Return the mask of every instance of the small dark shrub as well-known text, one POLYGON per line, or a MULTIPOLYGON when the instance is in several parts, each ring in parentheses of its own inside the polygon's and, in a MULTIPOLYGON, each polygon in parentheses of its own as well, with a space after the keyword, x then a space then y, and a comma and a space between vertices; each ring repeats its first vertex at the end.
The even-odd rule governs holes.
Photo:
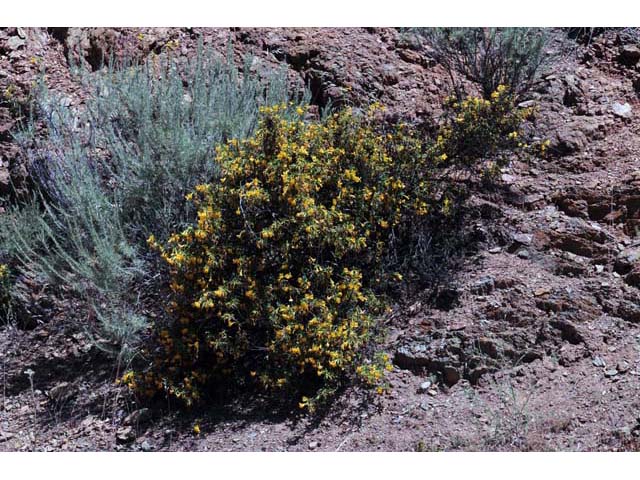
POLYGON ((458 75, 477 83, 486 99, 501 85, 508 87, 512 94, 518 97, 530 90, 546 60, 545 49, 547 35, 543 28, 515 28, 413 28, 410 32, 423 38, 432 49, 433 57, 446 68, 459 100, 465 97, 464 83, 458 75))

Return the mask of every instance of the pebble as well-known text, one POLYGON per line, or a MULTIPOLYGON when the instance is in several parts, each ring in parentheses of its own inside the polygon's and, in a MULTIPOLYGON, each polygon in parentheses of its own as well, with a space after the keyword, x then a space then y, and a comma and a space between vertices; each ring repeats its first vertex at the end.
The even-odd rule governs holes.
POLYGON ((125 427, 117 430, 116 435, 116 439, 117 443, 121 444, 125 444, 130 443, 135 439, 135 433, 132 427, 125 427))
POLYGON ((611 108, 614 114, 622 118, 631 118, 632 114, 632 106, 627 103, 622 104, 616 101, 611 108))
POLYGON ((619 373, 624 373, 628 372, 630 368, 630 364, 628 362, 624 361, 618 363, 616 368, 619 373))
POLYGON ((551 288, 547 287, 541 287, 543 288, 536 289, 534 292, 534 296, 538 297, 541 296, 551 293, 551 288))
POLYGON ((430 388, 432 384, 432 382, 430 381, 426 381, 422 383, 421 383, 418 391, 420 392, 418 393, 426 393, 430 388))
POLYGON ((49 390, 48 394, 49 398, 55 402, 62 402, 69 399, 70 397, 74 395, 74 389, 73 385, 67 382, 61 382, 56 385, 49 390))
POLYGON ((488 250, 488 252, 492 254, 496 254, 501 252, 501 247, 494 247, 488 250))
POLYGON ((436 396, 437 394, 437 390, 433 389, 429 389, 427 392, 428 395, 432 396, 436 396))
POLYGON ((522 259, 528 259, 530 258, 530 254, 528 250, 519 250, 517 254, 518 257, 522 259))
POLYGON ((309 443, 308 447, 310 450, 314 450, 314 449, 318 448, 319 444, 319 442, 315 441, 313 441, 309 443))
POLYGON ((10 50, 16 50, 21 48, 26 44, 25 40, 21 38, 16 36, 17 37, 10 37, 7 41, 7 46, 8 46, 10 50))
POLYGON ((599 357, 595 357, 592 362, 594 366, 599 367, 605 367, 606 365, 605 361, 603 359, 599 357))
POLYGON ((617 369, 613 368, 615 369, 610 369, 605 371, 604 375, 608 378, 612 378, 618 375, 618 373, 617 369))
POLYGON ((514 234, 512 238, 514 242, 523 245, 529 245, 531 244, 533 239, 533 235, 529 234, 519 233, 518 234, 514 234))

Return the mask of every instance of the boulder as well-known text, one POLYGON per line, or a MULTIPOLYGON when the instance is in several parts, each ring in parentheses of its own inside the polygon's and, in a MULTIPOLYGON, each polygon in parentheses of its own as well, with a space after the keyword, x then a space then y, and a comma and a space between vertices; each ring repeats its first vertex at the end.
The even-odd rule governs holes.
POLYGON ((622 46, 619 54, 618 61, 622 64, 628 67, 632 67, 636 65, 640 60, 640 48, 636 45, 631 45, 627 44, 622 46))

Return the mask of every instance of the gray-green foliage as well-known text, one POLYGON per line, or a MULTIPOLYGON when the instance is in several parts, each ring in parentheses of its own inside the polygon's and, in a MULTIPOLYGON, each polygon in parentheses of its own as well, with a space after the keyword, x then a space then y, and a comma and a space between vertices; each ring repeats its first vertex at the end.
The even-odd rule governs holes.
POLYGON ((146 239, 151 232, 160 238, 180 229, 190 215, 184 195, 197 184, 214 180, 218 173, 214 160, 216 145, 230 138, 243 138, 250 134, 257 124, 258 109, 261 105, 291 101, 306 102, 307 96, 290 96, 283 71, 263 81, 249 72, 247 63, 241 75, 233 62, 217 60, 212 54, 199 52, 195 59, 180 64, 174 59, 153 58, 142 65, 124 64, 103 69, 93 74, 78 72, 90 94, 82 108, 72 108, 64 98, 41 87, 34 98, 34 116, 18 137, 28 162, 31 179, 36 188, 34 197, 13 208, 0 218, 0 248, 17 264, 18 278, 36 280, 79 295, 88 307, 94 335, 99 344, 117 346, 119 352, 130 350, 135 343, 136 334, 145 324, 144 297, 154 290, 146 239), (44 124, 46 134, 36 133, 38 121, 44 124))
POLYGON ((413 28, 410 32, 425 40, 432 49, 433 57, 446 68, 452 83, 459 97, 464 95, 464 83, 457 75, 462 75, 468 79, 479 84, 486 99, 501 84, 508 86, 516 95, 521 95, 531 88, 547 58, 545 52, 548 36, 543 28, 524 28, 506 27, 504 28, 413 28))

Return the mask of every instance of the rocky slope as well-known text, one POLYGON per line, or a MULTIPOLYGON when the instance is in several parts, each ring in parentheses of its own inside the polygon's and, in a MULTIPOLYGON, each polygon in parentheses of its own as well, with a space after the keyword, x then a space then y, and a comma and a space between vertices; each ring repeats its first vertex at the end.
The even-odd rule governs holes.
MULTIPOLYGON (((0 404, 0 450, 540 450, 637 450, 640 433, 640 225, 640 52, 636 30, 607 31, 584 46, 566 38, 562 31, 551 46, 555 60, 528 101, 538 106, 537 135, 551 140, 550 156, 512 164, 503 170, 499 189, 477 192, 470 202, 468 229, 477 240, 433 301, 433 291, 424 292, 399 305, 386 321, 387 336, 383 348, 392 355, 397 368, 389 374, 391 393, 374 398, 356 389, 347 389, 325 413, 314 418, 273 414, 253 398, 241 398, 200 411, 177 415, 169 405, 158 411, 139 410, 112 381, 116 375, 112 364, 91 346, 83 334, 64 321, 64 310, 26 332, 7 327, 0 331, 3 400, 0 404)), ((310 85, 317 106, 354 104, 379 99, 394 116, 418 122, 431 122, 448 90, 443 70, 420 48, 390 29, 7 29, 0 32, 0 91, 17 98, 27 93, 36 74, 44 65, 52 85, 69 95, 69 103, 81 102, 82 94, 69 72, 67 56, 97 69, 101 57, 114 50, 142 57, 169 49, 188 56, 200 40, 224 54, 229 46, 238 60, 252 53, 251 69, 262 71, 285 65, 293 83, 310 85)), ((10 134, 15 117, 7 98, 0 105, 0 195, 12 175, 17 184, 21 176, 10 134)))

